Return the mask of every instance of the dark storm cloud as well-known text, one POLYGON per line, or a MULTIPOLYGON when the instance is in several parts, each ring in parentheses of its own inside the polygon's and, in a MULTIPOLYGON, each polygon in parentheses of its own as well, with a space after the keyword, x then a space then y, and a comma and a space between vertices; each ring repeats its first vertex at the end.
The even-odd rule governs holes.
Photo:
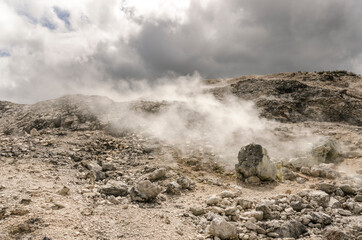
POLYGON ((360 22, 362 5, 360 1, 289 1, 284 0, 270 1, 259 1, 228 1, 212 4, 204 10, 196 4, 192 4, 188 14, 189 20, 186 24, 170 21, 146 21, 143 25, 142 31, 131 43, 132 48, 136 51, 142 62, 148 76, 158 77, 169 71, 173 71, 181 75, 199 71, 204 77, 228 77, 243 74, 259 74, 286 71, 299 71, 330 70, 341 69, 354 70, 350 62, 362 53, 362 28, 360 22))
POLYGON ((153 9, 151 13, 143 12, 139 9, 120 4, 128 0, 96 1, 79 1, 45 2, 29 1, 24 6, 23 1, 0 1, 0 95, 2 99, 24 102, 31 102, 52 98, 71 93, 83 93, 102 94, 108 90, 120 92, 123 87, 134 84, 135 80, 146 79, 150 84, 155 83, 155 79, 166 76, 176 76, 192 74, 197 71, 205 78, 225 78, 248 74, 262 74, 280 72, 333 70, 342 69, 362 73, 362 1, 356 0, 341 1, 337 0, 300 1, 292 0, 213 0, 204 5, 197 1, 191 1, 189 7, 177 9, 153 9), (96 91, 103 88, 103 92, 96 91))
POLYGON ((206 9, 202 8, 196 3, 192 4, 188 13, 188 21, 184 23, 168 20, 154 20, 142 19, 142 31, 130 41, 129 47, 138 59, 130 64, 115 60, 114 56, 109 56, 106 52, 98 51, 96 56, 104 65, 105 70, 115 79, 126 78, 157 78, 171 71, 181 75, 189 74, 195 71, 199 71, 203 77, 228 77, 246 74, 260 74, 285 71, 298 71, 331 70, 340 69, 355 70, 351 64, 351 60, 358 58, 361 53, 362 29, 359 23, 362 4, 357 1, 292 1, 279 0, 275 1, 230 1, 211 3, 206 9))

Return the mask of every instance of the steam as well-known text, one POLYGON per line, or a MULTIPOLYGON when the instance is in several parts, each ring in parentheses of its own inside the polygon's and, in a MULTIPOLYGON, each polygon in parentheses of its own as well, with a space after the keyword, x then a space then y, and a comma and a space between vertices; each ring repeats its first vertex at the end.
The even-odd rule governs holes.
POLYGON ((162 78, 153 86, 139 83, 137 89, 132 91, 127 89, 117 98, 127 102, 127 108, 119 109, 117 113, 113 108, 111 115, 107 116, 115 128, 119 130, 125 129, 144 133, 178 147, 186 153, 196 149, 202 152, 209 152, 226 166, 232 166, 235 162, 237 153, 241 147, 252 142, 262 144, 268 151, 271 157, 278 160, 294 157, 309 150, 317 138, 308 132, 292 131, 281 127, 279 123, 261 118, 253 102, 242 100, 230 94, 220 100, 215 97, 210 90, 213 86, 205 84, 199 75, 196 73, 191 76, 179 77, 175 79, 162 78))

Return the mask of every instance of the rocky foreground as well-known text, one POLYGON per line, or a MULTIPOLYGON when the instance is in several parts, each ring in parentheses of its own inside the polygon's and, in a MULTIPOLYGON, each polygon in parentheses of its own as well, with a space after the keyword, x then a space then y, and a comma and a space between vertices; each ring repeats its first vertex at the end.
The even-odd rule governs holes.
POLYGON ((291 142, 296 131, 307 130, 316 136, 324 136, 323 141, 314 144, 311 150, 293 158, 277 159, 267 152, 273 151, 255 143, 239 146, 230 168, 220 161, 218 155, 205 146, 189 144, 182 147, 140 130, 115 124, 120 116, 112 113, 133 111, 137 114, 158 114, 176 103, 149 101, 118 103, 104 97, 88 96, 70 96, 29 105, 23 105, 0 101, 0 239, 219 239, 362 239, 362 77, 343 71, 313 73, 285 73, 261 76, 249 76, 233 79, 205 81, 205 90, 223 102, 228 95, 255 102, 261 117, 278 121, 278 126, 271 131, 282 140, 291 142))

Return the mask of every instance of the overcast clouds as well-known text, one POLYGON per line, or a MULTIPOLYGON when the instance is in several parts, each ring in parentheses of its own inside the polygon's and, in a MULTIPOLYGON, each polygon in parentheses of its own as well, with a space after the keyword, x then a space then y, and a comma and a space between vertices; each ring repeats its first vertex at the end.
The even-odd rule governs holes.
POLYGON ((230 77, 248 74, 262 74, 286 71, 307 71, 344 69, 362 74, 362 1, 354 0, 302 0, 245 0, 193 1, 169 0, 143 1, 139 0, 120 1, 114 0, 104 1, 68 0, 61 1, 37 0, 0 0, 0 98, 18 102, 32 102, 56 97, 70 93, 94 93, 107 95, 111 92, 119 92, 126 85, 142 79, 151 82, 160 77, 193 74, 196 70, 203 78, 230 77))

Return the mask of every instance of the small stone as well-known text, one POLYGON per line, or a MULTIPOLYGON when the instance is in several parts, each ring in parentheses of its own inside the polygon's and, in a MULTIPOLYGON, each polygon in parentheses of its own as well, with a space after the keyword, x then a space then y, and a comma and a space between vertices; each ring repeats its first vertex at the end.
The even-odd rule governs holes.
POLYGON ((252 208, 253 204, 253 202, 245 199, 240 199, 242 198, 236 200, 238 206, 239 205, 244 209, 248 209, 252 208))
POLYGON ((157 185, 153 183, 148 180, 143 180, 145 181, 141 181, 134 186, 131 190, 131 196, 132 200, 137 201, 153 201, 158 195, 161 191, 161 190, 157 185))
POLYGON ((305 178, 301 177, 297 177, 296 180, 297 183, 302 184, 306 182, 308 180, 305 178))
POLYGON ((357 192, 356 191, 354 188, 349 185, 345 184, 345 185, 340 186, 340 189, 347 195, 353 195, 357 192))
POLYGON ((320 190, 325 192, 329 194, 334 193, 337 188, 335 185, 326 183, 319 183, 318 185, 317 183, 317 188, 320 190))
POLYGON ((331 224, 332 220, 330 216, 328 214, 321 212, 313 212, 309 215, 311 216, 311 220, 315 223, 319 223, 324 225, 328 225, 331 224))
POLYGON ((300 171, 301 173, 309 176, 310 174, 311 176, 311 171, 309 167, 301 167, 300 171))
POLYGON ((228 216, 235 216, 238 209, 235 207, 229 207, 225 209, 225 215, 228 216))
POLYGON ((193 189, 194 185, 194 184, 188 177, 184 176, 181 176, 183 177, 179 177, 177 180, 177 182, 182 188, 183 189, 193 189))
POLYGON ((220 203, 222 199, 219 197, 215 195, 214 195, 210 197, 206 200, 206 204, 210 206, 212 205, 216 205, 220 203))
POLYGON ((221 239, 229 239, 236 238, 237 236, 237 230, 235 226, 227 222, 226 221, 226 220, 220 217, 215 217, 212 221, 209 227, 209 231, 212 236, 218 237, 221 239))
POLYGON ((234 192, 226 190, 225 190, 221 192, 220 195, 222 198, 233 198, 237 197, 237 194, 234 192))
POLYGON ((193 206, 190 208, 190 212, 191 211, 193 215, 198 216, 202 215, 206 213, 205 209, 200 206, 193 206))
POLYGON ((70 189, 68 187, 64 186, 62 186, 64 187, 57 192, 60 196, 61 195, 64 196, 69 195, 70 189))
POLYGON ((345 232, 340 229, 334 228, 327 230, 324 236, 325 238, 325 240, 350 240, 351 238, 345 232))
POLYGON ((290 180, 292 181, 296 179, 297 175, 291 170, 289 168, 283 167, 282 169, 283 179, 286 180, 290 180))
POLYGON ((251 230, 260 234, 264 234, 266 233, 264 229, 263 229, 259 226, 255 224, 250 221, 247 221, 244 225, 247 229, 251 230))
POLYGON ((280 238, 299 238, 299 236, 306 232, 306 229, 304 225, 300 222, 295 220, 292 220, 285 223, 276 230, 278 231, 276 231, 280 238))
POLYGON ((99 192, 106 195, 112 195, 116 197, 119 196, 124 196, 128 194, 128 187, 125 183, 118 181, 113 180, 109 180, 106 185, 100 187, 99 192))
POLYGON ((308 196, 311 201, 313 201, 317 202, 318 205, 323 207, 327 207, 329 202, 329 196, 326 192, 318 190, 317 190, 309 193, 308 196))
POLYGON ((31 199, 23 198, 25 199, 21 199, 20 203, 24 205, 29 205, 31 201, 31 199))
POLYGON ((303 206, 302 201, 291 201, 290 205, 293 210, 300 212, 303 208, 303 206))
POLYGON ((53 202, 54 206, 50 207, 55 210, 61 209, 66 207, 65 206, 65 205, 59 202, 55 202, 57 201, 53 202))
POLYGON ((267 233, 267 236, 274 238, 278 238, 279 236, 279 234, 275 232, 271 232, 267 233))
POLYGON ((355 196, 355 201, 358 202, 362 202, 362 195, 359 195, 355 196))
POLYGON ((242 216, 245 217, 249 218, 253 217, 254 218, 258 221, 261 221, 263 218, 263 213, 262 211, 258 211, 252 210, 254 211, 250 211, 242 213, 242 216))
POLYGON ((338 209, 338 211, 337 211, 340 215, 345 216, 351 216, 352 214, 350 211, 342 209, 338 209))
POLYGON ((259 178, 256 176, 253 176, 246 178, 245 181, 247 184, 256 185, 260 184, 261 181, 260 178, 259 178))
POLYGON ((182 189, 180 185, 176 182, 172 181, 173 182, 169 182, 166 187, 166 193, 174 195, 178 195, 181 194, 181 189, 182 189))
POLYGON ((32 128, 30 131, 30 135, 34 137, 35 136, 39 136, 40 135, 36 128, 32 128))
POLYGON ((166 169, 164 168, 160 168, 158 169, 153 172, 149 174, 148 179, 152 181, 157 181, 165 178, 166 176, 166 169))
POLYGON ((112 195, 108 197, 108 201, 112 203, 118 205, 116 204, 120 204, 120 201, 115 198, 116 197, 112 195))
POLYGON ((268 206, 264 204, 259 204, 261 205, 257 205, 255 209, 257 210, 255 211, 259 211, 263 212, 263 218, 264 220, 273 219, 273 215, 271 210, 268 206))
POLYGON ((332 208, 339 208, 341 207, 341 203, 336 199, 334 197, 330 197, 330 200, 328 206, 332 208))
POLYGON ((116 170, 116 166, 112 163, 103 163, 102 166, 102 170, 105 171, 114 171, 116 170))

